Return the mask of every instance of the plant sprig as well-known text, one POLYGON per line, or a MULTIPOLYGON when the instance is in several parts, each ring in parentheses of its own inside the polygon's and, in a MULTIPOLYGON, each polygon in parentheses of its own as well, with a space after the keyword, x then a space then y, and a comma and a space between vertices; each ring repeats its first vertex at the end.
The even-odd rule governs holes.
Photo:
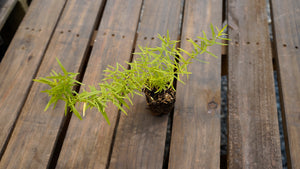
POLYGON ((109 102, 113 103, 117 108, 127 115, 126 111, 123 107, 129 108, 128 103, 133 104, 132 99, 134 95, 141 95, 142 90, 146 88, 150 90, 156 90, 156 92, 160 92, 172 87, 174 91, 173 81, 176 80, 183 83, 182 76, 193 74, 187 70, 188 65, 192 63, 192 60, 196 60, 200 62, 206 62, 198 58, 201 54, 206 53, 214 57, 218 58, 217 56, 207 50, 208 46, 219 45, 227 45, 216 40, 230 40, 224 37, 226 35, 224 32, 226 26, 220 30, 217 27, 216 29, 211 25, 212 38, 208 39, 204 31, 203 33, 203 37, 198 36, 201 42, 197 43, 192 39, 186 40, 193 45, 193 51, 189 52, 181 48, 177 48, 178 41, 170 39, 168 32, 166 36, 157 35, 161 42, 161 46, 152 48, 139 46, 140 52, 133 53, 136 57, 131 63, 127 63, 131 69, 127 69, 117 62, 115 66, 108 66, 108 68, 104 70, 105 76, 97 87, 93 86, 89 86, 89 91, 83 89, 80 94, 73 90, 74 86, 79 85, 85 85, 74 79, 79 74, 77 73, 68 72, 66 70, 58 59, 56 59, 63 73, 56 73, 53 69, 49 76, 36 79, 33 80, 37 82, 49 85, 50 89, 43 91, 51 97, 45 108, 45 112, 52 104, 54 109, 59 100, 65 101, 65 113, 66 115, 68 106, 72 112, 80 119, 83 119, 75 106, 78 103, 83 103, 83 117, 87 109, 97 108, 109 125, 110 123, 106 110, 105 110, 109 102))
POLYGON ((82 119, 79 113, 75 107, 75 103, 78 101, 76 96, 77 92, 73 90, 74 86, 79 85, 84 85, 75 79, 75 77, 80 73, 75 73, 69 72, 64 68, 60 61, 56 58, 57 61, 63 73, 58 73, 53 70, 51 71, 50 76, 44 77, 40 77, 39 79, 35 79, 33 80, 37 82, 46 84, 50 86, 50 89, 48 89, 41 92, 46 93, 51 97, 49 101, 44 110, 45 111, 49 108, 51 104, 53 104, 53 108, 55 108, 58 101, 61 100, 65 102, 65 116, 67 113, 67 108, 69 107, 74 114, 80 119, 82 119))

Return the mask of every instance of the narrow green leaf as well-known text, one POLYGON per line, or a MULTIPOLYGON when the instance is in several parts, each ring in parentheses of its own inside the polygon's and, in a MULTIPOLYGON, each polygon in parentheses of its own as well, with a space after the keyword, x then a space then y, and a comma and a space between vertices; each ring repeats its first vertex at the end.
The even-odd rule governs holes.
POLYGON ((83 106, 83 117, 85 117, 86 107, 87 109, 87 103, 84 103, 83 106))
POLYGON ((216 55, 208 51, 205 52, 212 56, 216 58, 218 58, 216 55))
POLYGON ((212 35, 212 37, 215 37, 216 36, 213 25, 211 24, 210 24, 212 35))
POLYGON ((74 105, 70 105, 71 110, 76 116, 77 117, 81 120, 82 120, 82 118, 78 111, 77 110, 74 105))
POLYGON ((111 124, 108 117, 106 112, 104 111, 100 111, 103 116, 108 124, 109 126, 111 124))
POLYGON ((64 73, 64 74, 68 74, 67 70, 66 70, 58 58, 56 56, 56 61, 57 61, 60 67, 64 73))
POLYGON ((219 32, 219 34, 223 33, 227 27, 229 25, 225 25, 219 32))

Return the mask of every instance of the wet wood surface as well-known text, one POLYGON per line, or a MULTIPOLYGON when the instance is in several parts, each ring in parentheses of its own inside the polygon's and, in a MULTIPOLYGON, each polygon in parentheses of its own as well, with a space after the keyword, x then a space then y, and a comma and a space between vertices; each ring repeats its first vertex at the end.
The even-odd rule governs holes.
POLYGON ((237 0, 206 0, 202 1, 192 0, 130 0, 126 1, 118 0, 65 0, 57 1, 33 0, 0 65, 0 149, 0 168, 84 168, 119 169, 195 168, 282 168, 279 133, 274 84, 272 58, 273 53, 279 77, 283 122, 289 168, 299 168, 300 141, 299 136, 299 86, 300 80, 299 67, 299 16, 299 2, 295 0, 280 1, 272 0, 274 46, 270 42, 265 1, 237 0), (166 35, 168 29, 172 40, 181 40, 180 47, 189 50, 192 46, 186 41, 187 37, 196 40, 196 36, 201 36, 203 29, 210 36, 210 23, 220 28, 228 19, 229 48, 214 47, 208 49, 217 55, 218 59, 204 54, 199 58, 211 62, 207 64, 194 62, 188 69, 193 73, 185 81, 186 85, 178 83, 174 112, 163 116, 152 116, 144 97, 135 96, 127 117, 111 104, 107 108, 111 125, 108 125, 100 113, 95 110, 88 110, 82 121, 73 115, 64 116, 64 104, 59 102, 56 108, 43 111, 49 99, 46 94, 39 91, 47 89, 46 85, 31 82, 33 78, 49 75, 51 70, 60 71, 55 59, 59 58, 68 71, 81 73, 77 78, 87 85, 75 90, 87 89, 89 85, 97 85, 103 77, 103 70, 109 65, 114 66, 117 62, 124 65, 136 57, 131 53, 138 51, 138 45, 152 47, 160 45, 157 34, 166 35), (228 75, 228 141, 227 164, 222 164, 220 158, 221 114, 221 75, 228 75), (226 52, 226 61, 222 59, 222 50, 226 52))

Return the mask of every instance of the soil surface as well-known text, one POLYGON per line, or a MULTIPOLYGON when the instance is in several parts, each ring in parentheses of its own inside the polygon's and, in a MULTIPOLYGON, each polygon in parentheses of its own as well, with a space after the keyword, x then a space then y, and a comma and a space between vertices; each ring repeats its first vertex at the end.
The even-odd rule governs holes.
POLYGON ((153 115, 157 115, 167 114, 171 112, 174 107, 175 99, 175 91, 171 88, 168 89, 157 93, 155 89, 151 91, 150 90, 145 88, 143 91, 145 94, 147 103, 152 112, 153 115))

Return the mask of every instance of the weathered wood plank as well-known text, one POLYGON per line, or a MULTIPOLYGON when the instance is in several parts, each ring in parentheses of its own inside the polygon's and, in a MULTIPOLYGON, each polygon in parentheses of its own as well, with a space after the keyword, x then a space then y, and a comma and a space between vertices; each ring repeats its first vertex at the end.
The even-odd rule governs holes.
POLYGON ((277 54, 277 64, 279 72, 280 80, 280 86, 283 115, 285 120, 286 129, 285 133, 286 139, 286 146, 288 159, 288 164, 290 168, 300 168, 300 122, 300 62, 300 19, 300 0, 287 0, 283 1, 277 0, 272 0, 274 30, 277 54))
MULTIPOLYGON (((56 109, 45 112, 43 110, 49 99, 49 97, 40 91, 47 89, 46 85, 35 83, 34 82, 20 116, 18 120, 0 164, 0 168, 46 168, 55 144, 61 126, 64 119, 64 103, 60 102, 57 105, 56 109)), ((77 72, 79 70, 81 63, 89 45, 89 41, 93 32, 96 19, 103 1, 99 0, 81 1, 83 0, 75 0, 71 1, 68 1, 61 18, 52 38, 47 51, 42 62, 37 77, 48 76, 51 69, 60 70, 55 58, 59 58, 68 71, 77 72)), ((35 9, 41 13, 46 12, 45 15, 55 15, 51 11, 35 9)), ((31 22, 37 22, 35 19, 31 22)))
MULTIPOLYGON (((120 121, 116 135, 115 142, 113 149, 110 166, 111 169, 118 168, 125 169, 158 168, 162 168, 166 134, 167 126, 168 116, 157 117, 152 115, 147 108, 145 98, 138 96, 133 98, 133 105, 130 109, 127 116, 121 115, 120 121)), ((137 42, 138 45, 153 47, 161 44, 156 37, 158 33, 165 35, 168 29, 170 34, 171 39, 177 39, 180 32, 179 28, 181 5, 182 1, 164 0, 146 0, 144 3, 144 9, 139 30, 137 42)))
MULTIPOLYGON (((130 0, 126 1, 120 0, 109 0, 106 5, 105 9, 94 45, 93 49, 84 78, 83 83, 87 85, 97 85, 103 77, 103 72, 107 67, 107 65, 114 65, 118 62, 127 68, 126 64, 130 59, 136 33, 142 2, 142 0, 130 0)), ((106 108, 111 123, 110 127, 106 122, 100 113, 96 110, 88 111, 86 116, 81 122, 76 116, 72 117, 56 168, 76 168, 80 169, 85 168, 90 168, 105 169, 109 161, 109 157, 116 121, 118 117, 118 109, 114 106, 111 105, 106 108)))
POLYGON ((57 20, 64 5, 65 1, 56 1, 41 0, 32 2, 31 8, 28 12, 15 35, 0 65, 0 78, 1 80, 0 87, 0 147, 1 151, 0 156, 2 156, 7 138, 13 128, 14 123, 24 103, 32 83, 32 78, 34 77, 42 58, 50 38, 57 22, 57 20))
POLYGON ((1 0, 0 3, 0 30, 2 29, 5 23, 11 12, 15 6, 18 1, 19 0, 1 0))
MULTIPOLYGON (((189 70, 192 73, 186 81, 185 85, 178 82, 177 86, 176 101, 174 113, 170 153, 169 168, 176 168, 180 169, 185 168, 192 168, 196 169, 201 168, 220 168, 220 112, 221 102, 220 95, 221 73, 221 49, 220 45, 215 47, 208 49, 220 58, 217 59, 208 55, 204 55, 199 58, 211 62, 207 64, 196 62, 190 65, 189 70)), ((196 37, 202 35, 202 30, 209 34, 210 30, 210 23, 221 28, 222 22, 222 0, 207 0, 203 1, 191 0, 185 0, 185 10, 183 23, 181 48, 192 51, 192 45, 185 39, 190 38, 196 41, 196 37)))
POLYGON ((228 10, 229 38, 232 40, 229 46, 228 60, 229 64, 228 70, 228 104, 229 108, 228 125, 229 129, 228 164, 228 168, 282 168, 277 114, 272 64, 272 59, 271 48, 268 30, 266 7, 266 1, 252 0, 228 0, 228 10))

